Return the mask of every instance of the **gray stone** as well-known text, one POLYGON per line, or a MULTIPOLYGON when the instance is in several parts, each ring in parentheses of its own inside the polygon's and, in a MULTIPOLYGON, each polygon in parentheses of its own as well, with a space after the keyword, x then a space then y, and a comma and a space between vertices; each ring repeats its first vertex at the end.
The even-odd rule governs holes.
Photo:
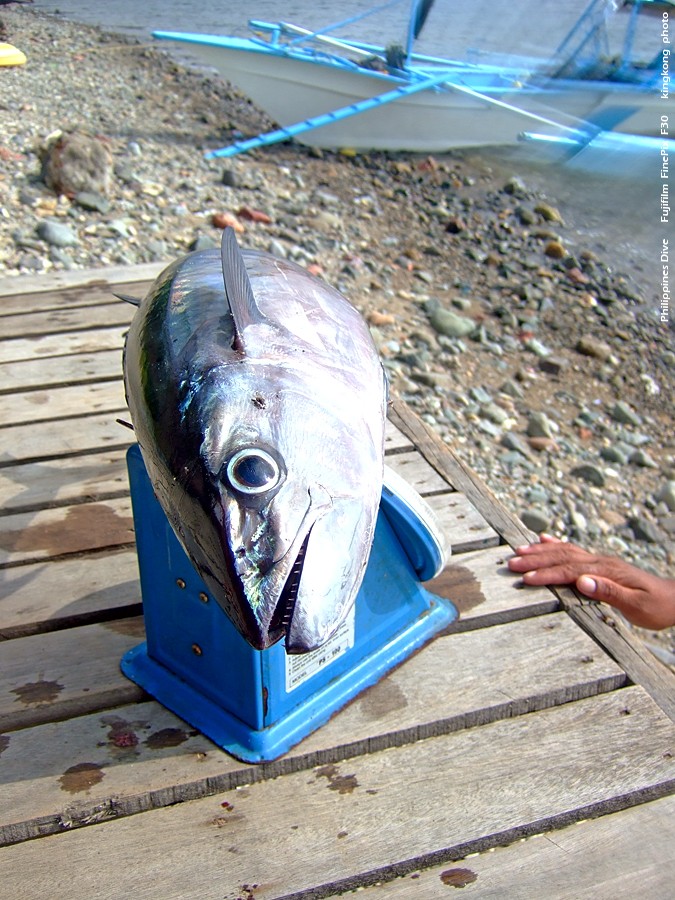
POLYGON ((603 471, 597 467, 591 464, 582 464, 573 468, 570 473, 573 476, 581 479, 597 487, 603 487, 606 480, 603 471))
POLYGON ((637 449, 631 453, 629 460, 631 464, 641 467, 648 468, 658 468, 658 465, 652 457, 643 449, 637 449))
POLYGON ((530 414, 527 427, 526 432, 529 437, 545 437, 549 438, 553 437, 553 431, 552 424, 544 412, 535 412, 530 414))
POLYGON ((53 262, 57 262, 61 264, 65 270, 72 270, 74 267, 74 262, 71 256, 62 247, 52 246, 50 250, 50 258, 53 262))
POLYGON ((651 436, 643 433, 633 432, 629 432, 622 430, 619 435, 621 441, 633 447, 640 447, 652 442, 651 436))
POLYGON ((568 361, 562 357, 548 356, 539 359, 538 368, 545 373, 557 376, 563 371, 568 364, 568 361))
POLYGON ((435 331, 448 337, 460 338, 468 335, 475 330, 476 324, 473 320, 455 313, 442 307, 438 306, 429 313, 429 321, 435 331))
POLYGON ((524 392, 516 382, 512 380, 508 380, 501 386, 500 391, 505 394, 515 399, 524 399, 524 392))
POLYGON ((526 198, 528 195, 527 187, 521 178, 517 176, 512 176, 506 183, 503 189, 506 194, 520 198, 526 198))
POLYGON ((108 212, 110 208, 110 203, 107 198, 98 193, 86 191, 81 191, 76 194, 74 198, 75 203, 84 209, 91 211, 97 211, 104 214, 108 212))
POLYGON ((612 349, 610 345, 598 340, 590 335, 584 335, 578 341, 575 347, 576 350, 583 355, 599 359, 603 361, 609 360, 612 356, 612 349))
POLYGON ((650 543, 662 543, 665 537, 662 531, 653 523, 649 520, 641 516, 633 516, 628 519, 628 524, 632 531, 635 539, 644 541, 650 543))
POLYGON ((484 388, 480 387, 472 386, 469 391, 469 396, 478 403, 482 405, 487 404, 492 402, 492 397, 484 388))
POLYGON ((609 414, 616 421, 622 424, 637 426, 641 424, 642 421, 639 415, 632 410, 624 401, 617 401, 609 414))
POLYGON ((190 251, 212 249, 218 246, 214 240, 209 236, 202 234, 197 234, 189 246, 190 251))
POLYGON ((528 488, 525 493, 526 498, 530 503, 537 504, 548 503, 550 500, 550 494, 540 485, 535 485, 535 486, 528 488))
POLYGON ((115 219, 108 222, 108 228, 111 233, 122 238, 128 238, 131 234, 130 228, 128 222, 122 219, 115 219))
POLYGON ((69 226, 63 224, 49 219, 45 219, 37 224, 36 232, 40 238, 52 246, 59 247, 76 246, 79 242, 78 237, 69 226))
POLYGON ((536 338, 531 338, 524 343, 525 347, 541 359, 547 357, 552 353, 551 349, 547 347, 540 341, 536 338))
POLYGON ((537 218, 533 210, 523 206, 519 206, 515 208, 515 213, 521 224, 528 226, 537 223, 537 218))
POLYGON ((533 453, 526 440, 521 436, 512 432, 508 432, 501 437, 501 444, 508 449, 515 451, 528 459, 533 457, 533 453))
POLYGON ((506 410, 494 403, 488 403, 481 410, 481 416, 487 419, 497 425, 503 425, 509 417, 506 410))
POLYGON ((501 434, 499 427, 494 423, 485 419, 481 418, 477 424, 478 429, 494 438, 498 438, 501 434))
POLYGON ((601 449, 600 454, 601 458, 609 462, 623 465, 627 463, 629 458, 629 453, 619 445, 610 445, 601 449))
POLYGON ((221 176, 221 183, 228 187, 236 188, 240 186, 240 180, 237 172, 233 169, 229 168, 224 170, 221 176))
POLYGON ((665 483, 657 495, 657 499, 665 504, 669 510, 675 512, 675 480, 670 480, 665 483))
POLYGON ((531 507, 520 512, 520 519, 526 527, 537 534, 548 529, 551 523, 551 515, 546 511, 538 507, 531 507))

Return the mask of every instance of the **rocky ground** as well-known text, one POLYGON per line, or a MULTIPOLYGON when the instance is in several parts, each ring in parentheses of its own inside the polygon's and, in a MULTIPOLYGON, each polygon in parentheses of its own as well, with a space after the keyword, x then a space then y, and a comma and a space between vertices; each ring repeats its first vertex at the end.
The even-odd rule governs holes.
MULTIPOLYGON (((483 477, 500 499, 534 531, 548 530, 675 577, 675 433, 672 410, 675 381, 675 332, 660 320, 656 286, 640 273, 640 259, 616 259, 600 251, 575 225, 575 209, 488 154, 455 154, 442 157, 317 153, 297 146, 281 145, 228 161, 204 160, 203 151, 271 127, 263 115, 225 83, 173 63, 163 51, 17 6, 0 10, 0 38, 18 45, 29 58, 26 67, 0 70, 0 277, 169 259, 198 246, 216 245, 224 223, 234 222, 242 243, 295 259, 341 289, 368 319, 394 389, 483 477), (104 177, 60 194, 58 180, 43 164, 45 148, 73 130, 95 138, 102 149, 104 177)), ((675 664, 675 630, 644 637, 661 657, 675 664)))

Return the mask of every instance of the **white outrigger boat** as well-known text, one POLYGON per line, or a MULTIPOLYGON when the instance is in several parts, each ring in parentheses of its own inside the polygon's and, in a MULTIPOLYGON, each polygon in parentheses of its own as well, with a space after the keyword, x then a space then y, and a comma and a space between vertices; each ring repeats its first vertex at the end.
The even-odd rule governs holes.
POLYGON ((657 82, 661 64, 658 55, 650 64, 636 66, 628 59, 638 15, 657 6, 675 6, 670 0, 633 0, 621 61, 604 64, 604 27, 608 14, 616 8, 616 0, 593 0, 551 59, 508 57, 505 61, 486 53, 474 60, 422 56, 412 49, 433 4, 433 0, 411 0, 406 46, 384 47, 332 36, 337 29, 394 6, 400 0, 393 0, 345 22, 315 32, 287 23, 248 22, 253 34, 249 38, 163 31, 153 31, 154 38, 189 44, 189 54, 216 71, 243 92, 281 127, 276 131, 210 153, 225 156, 293 137, 316 148, 441 152, 456 148, 510 144, 526 136, 583 145, 604 129, 656 136, 659 125, 657 82))

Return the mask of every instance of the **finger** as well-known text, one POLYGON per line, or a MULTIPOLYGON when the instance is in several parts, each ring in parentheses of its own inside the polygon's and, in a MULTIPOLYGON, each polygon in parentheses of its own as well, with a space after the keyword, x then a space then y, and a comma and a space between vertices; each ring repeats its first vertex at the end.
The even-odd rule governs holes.
POLYGON ((547 533, 540 533, 540 543, 544 544, 559 543, 565 543, 561 539, 555 536, 551 535, 547 533))
POLYGON ((640 627, 649 628, 659 628, 659 617, 650 608, 649 599, 642 590, 629 588, 607 579, 585 575, 581 575, 576 582, 577 589, 583 594, 591 599, 604 602, 619 610, 629 622, 640 627))
MULTIPOLYGON (((580 569, 572 567, 568 565, 553 565, 545 567, 530 569, 523 572, 522 579, 525 584, 535 586, 573 584, 579 575, 580 569)), ((523 571, 517 569, 515 571, 523 571)))
POLYGON ((533 545, 525 552, 516 551, 517 555, 508 561, 508 566, 512 571, 523 572, 564 567, 567 571, 567 581, 575 581, 578 576, 593 570, 594 559, 589 553, 569 543, 558 542, 551 544, 539 544, 533 545))

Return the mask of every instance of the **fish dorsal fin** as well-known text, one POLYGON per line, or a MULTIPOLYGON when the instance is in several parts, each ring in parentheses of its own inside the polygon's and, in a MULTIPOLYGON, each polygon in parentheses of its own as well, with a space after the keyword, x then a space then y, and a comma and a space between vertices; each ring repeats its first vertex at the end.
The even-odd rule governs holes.
POLYGON ((234 231, 230 226, 224 230, 221 246, 221 255, 224 285, 226 298, 232 314, 235 334, 232 348, 239 352, 244 352, 245 338, 245 331, 248 326, 260 322, 264 317, 257 305, 246 268, 243 256, 237 242, 234 231))

